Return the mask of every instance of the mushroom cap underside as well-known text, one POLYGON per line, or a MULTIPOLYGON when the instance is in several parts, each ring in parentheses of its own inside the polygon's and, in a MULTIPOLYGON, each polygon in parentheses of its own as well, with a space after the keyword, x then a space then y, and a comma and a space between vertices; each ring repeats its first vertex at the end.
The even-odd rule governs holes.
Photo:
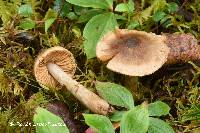
POLYGON ((66 49, 62 47, 58 46, 47 49, 37 56, 34 66, 34 72, 36 79, 39 83, 48 87, 53 88, 60 89, 59 84, 51 75, 48 70, 47 65, 48 63, 52 63, 57 65, 62 68, 62 69, 65 73, 70 75, 73 76, 76 70, 76 65, 75 60, 72 53, 66 49))
POLYGON ((167 61, 167 57, 169 52, 170 51, 168 47, 165 43, 165 37, 160 35, 156 35, 152 33, 147 33, 143 31, 131 30, 121 29, 117 29, 117 30, 110 32, 109 32, 102 37, 102 38, 98 43, 96 48, 96 52, 97 58, 98 58, 103 61, 108 61, 107 68, 108 68, 113 71, 118 72, 122 74, 133 76, 142 76, 151 74, 157 70, 167 61))

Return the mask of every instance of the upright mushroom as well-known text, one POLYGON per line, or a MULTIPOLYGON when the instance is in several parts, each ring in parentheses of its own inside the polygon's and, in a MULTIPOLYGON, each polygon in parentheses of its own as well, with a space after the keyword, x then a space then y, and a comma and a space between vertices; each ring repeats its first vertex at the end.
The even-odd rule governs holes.
POLYGON ((114 109, 104 100, 99 97, 99 96, 85 88, 85 87, 76 81, 72 79, 72 77, 75 72, 76 66, 74 58, 71 52, 61 47, 57 46, 58 47, 53 47, 48 49, 39 55, 36 60, 35 63, 34 67, 34 71, 36 79, 39 83, 49 87, 59 88, 60 85, 65 85, 68 91, 70 92, 87 107, 92 111, 95 113, 101 114, 105 115, 114 111, 114 109))
POLYGON ((104 35, 104 36, 98 43, 96 48, 96 52, 97 58, 98 58, 103 61, 108 61, 107 68, 108 68, 116 72, 118 72, 126 75, 135 76, 142 76, 151 74, 160 68, 167 60, 169 49, 165 42, 165 38, 164 36, 156 35, 152 33, 147 33, 143 31, 131 30, 122 29, 118 29, 116 30, 108 33, 104 35))

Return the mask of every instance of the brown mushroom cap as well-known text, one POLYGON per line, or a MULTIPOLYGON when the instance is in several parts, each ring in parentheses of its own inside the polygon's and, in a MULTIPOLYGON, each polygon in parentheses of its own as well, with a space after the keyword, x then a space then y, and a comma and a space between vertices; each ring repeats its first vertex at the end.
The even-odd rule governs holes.
POLYGON ((164 36, 156 35, 152 33, 147 33, 143 31, 132 30, 120 29, 116 29, 118 30, 112 32, 108 32, 98 43, 96 48, 96 52, 97 58, 98 58, 103 61, 109 61, 107 65, 108 68, 116 72, 118 72, 126 75, 135 76, 142 76, 151 74, 157 70, 167 61, 167 57, 169 52, 169 49, 165 43, 165 39, 166 39, 164 36))
POLYGON ((40 54, 38 56, 35 62, 34 67, 34 73, 37 81, 42 84, 48 87, 59 89, 59 83, 52 77, 48 71, 47 66, 48 63, 53 63, 57 65, 62 68, 63 71, 68 74, 72 76, 74 75, 76 69, 76 65, 75 60, 71 52, 64 48, 59 46, 55 46, 57 47, 53 47, 46 50, 40 54))

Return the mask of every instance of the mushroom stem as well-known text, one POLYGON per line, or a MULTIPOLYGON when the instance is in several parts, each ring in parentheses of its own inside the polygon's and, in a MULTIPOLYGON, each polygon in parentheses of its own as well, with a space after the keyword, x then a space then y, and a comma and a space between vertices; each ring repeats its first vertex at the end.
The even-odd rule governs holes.
POLYGON ((58 65, 52 63, 48 63, 47 66, 49 72, 61 85, 65 85, 68 91, 70 92, 80 101, 88 108, 93 112, 96 113, 104 115, 106 115, 109 113, 110 113, 114 112, 114 108, 110 106, 107 102, 99 97, 99 96, 92 92, 87 89, 82 85, 75 80, 72 79, 70 75, 66 74, 58 65))
POLYGON ((162 35, 166 36, 166 43, 169 48, 170 48, 170 52, 167 59, 167 62, 165 62, 165 65, 169 65, 179 63, 187 63, 189 61, 193 61, 200 60, 200 45, 198 45, 198 41, 197 40, 193 35, 187 34, 164 34, 162 35))

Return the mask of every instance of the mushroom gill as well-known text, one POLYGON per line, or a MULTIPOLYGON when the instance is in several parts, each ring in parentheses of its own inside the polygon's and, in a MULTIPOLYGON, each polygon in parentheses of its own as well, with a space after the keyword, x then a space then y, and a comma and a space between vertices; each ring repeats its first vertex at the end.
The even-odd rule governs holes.
POLYGON ((52 87, 58 89, 60 89, 60 85, 59 84, 49 73, 47 68, 47 64, 50 63, 54 63, 61 67, 65 73, 66 73, 72 76, 74 75, 76 69, 76 65, 75 60, 71 52, 66 49, 63 48, 59 46, 56 46, 42 52, 37 58, 35 62, 34 68, 34 72, 36 76, 36 80, 40 83, 48 87, 52 87))

